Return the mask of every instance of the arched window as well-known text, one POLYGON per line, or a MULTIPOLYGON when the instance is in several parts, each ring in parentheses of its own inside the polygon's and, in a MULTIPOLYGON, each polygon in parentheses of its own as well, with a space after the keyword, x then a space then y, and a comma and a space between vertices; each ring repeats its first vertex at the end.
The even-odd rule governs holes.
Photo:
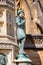
POLYGON ((38 27, 42 35, 43 33, 43 31, 41 27, 38 23, 36 23, 37 27, 37 29, 38 27))

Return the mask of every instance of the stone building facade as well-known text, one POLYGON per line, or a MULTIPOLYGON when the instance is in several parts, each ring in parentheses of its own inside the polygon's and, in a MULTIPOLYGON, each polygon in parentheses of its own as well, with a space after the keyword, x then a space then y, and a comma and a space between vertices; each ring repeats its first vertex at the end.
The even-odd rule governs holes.
POLYGON ((18 8, 20 8, 24 11, 25 15, 24 15, 26 19, 25 28, 26 26, 26 36, 27 34, 26 38, 26 42, 24 48, 26 52, 29 56, 32 61, 32 64, 35 65, 43 65, 43 0, 16 0, 16 14, 17 16, 17 12, 18 8))
POLYGON ((13 61, 16 56, 18 52, 18 47, 16 37, 16 28, 15 15, 15 0, 0 0, 0 57, 1 61, 0 59, 0 65, 2 62, 2 65, 4 64, 3 63, 5 64, 3 65, 6 65, 4 62, 5 61, 5 58, 3 58, 5 55, 7 58, 6 62, 7 60, 7 65, 11 65, 13 65, 13 61), (1 57, 2 56, 2 59, 1 57))
POLYGON ((26 21, 25 25, 26 31, 26 42, 24 48, 26 52, 29 56, 32 61, 33 65, 43 65, 43 0, 0 0, 0 57, 2 55, 6 55, 8 60, 7 65, 13 65, 13 61, 16 57, 18 53, 18 47, 16 35, 16 23, 15 18, 17 15, 17 11, 20 7, 24 12, 24 14, 26 21))

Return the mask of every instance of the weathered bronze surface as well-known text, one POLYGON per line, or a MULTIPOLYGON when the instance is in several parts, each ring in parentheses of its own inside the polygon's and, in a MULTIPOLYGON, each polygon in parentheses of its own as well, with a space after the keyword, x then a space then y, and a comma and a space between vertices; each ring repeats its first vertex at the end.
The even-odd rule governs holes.
POLYGON ((20 48, 19 53, 21 53, 25 50, 23 50, 25 41, 26 36, 25 33, 25 22, 24 13, 21 8, 20 10, 19 8, 18 12, 18 16, 16 18, 17 30, 17 40, 21 40, 19 42, 19 50, 20 48))

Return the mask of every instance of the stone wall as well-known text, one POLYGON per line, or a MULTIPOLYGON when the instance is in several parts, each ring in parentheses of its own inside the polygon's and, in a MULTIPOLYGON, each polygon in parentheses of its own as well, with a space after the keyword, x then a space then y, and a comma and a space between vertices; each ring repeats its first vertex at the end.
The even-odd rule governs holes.
POLYGON ((43 35, 27 35, 25 46, 24 48, 26 52, 29 56, 29 57, 32 61, 33 65, 43 65, 43 35))
POLYGON ((35 65, 43 65, 43 50, 38 50, 34 49, 28 50, 30 49, 26 50, 25 50, 31 60, 32 60, 32 64, 35 65))
MULTIPOLYGON (((43 25, 42 21, 43 21, 43 12, 42 12, 43 7, 42 7, 42 1, 39 1, 39 0, 34 0, 34 1, 33 0, 30 0, 28 1, 28 0, 18 0, 19 2, 18 5, 16 6, 16 10, 17 8, 22 8, 23 11, 24 11, 25 14, 26 23, 25 26, 26 26, 26 34, 41 34, 40 28, 37 25, 38 24, 39 26, 43 27, 42 25, 43 25), (19 5, 19 7, 18 6, 19 5), (36 24, 36 23, 38 23, 36 24)), ((18 13, 16 12, 16 13, 18 13)), ((17 10, 16 11, 17 11, 17 10)))

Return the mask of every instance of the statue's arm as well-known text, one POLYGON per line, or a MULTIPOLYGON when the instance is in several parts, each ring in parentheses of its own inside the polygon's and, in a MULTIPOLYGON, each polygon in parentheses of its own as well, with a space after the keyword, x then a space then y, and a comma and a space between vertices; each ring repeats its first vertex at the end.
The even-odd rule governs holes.
POLYGON ((25 23, 25 19, 23 20, 17 23, 19 24, 17 25, 21 25, 25 23))
POLYGON ((21 25, 25 23, 25 19, 23 20, 22 18, 21 21, 19 16, 17 16, 16 19, 16 23, 19 25, 21 25))
POLYGON ((16 23, 18 24, 20 20, 19 16, 16 16, 16 23))

